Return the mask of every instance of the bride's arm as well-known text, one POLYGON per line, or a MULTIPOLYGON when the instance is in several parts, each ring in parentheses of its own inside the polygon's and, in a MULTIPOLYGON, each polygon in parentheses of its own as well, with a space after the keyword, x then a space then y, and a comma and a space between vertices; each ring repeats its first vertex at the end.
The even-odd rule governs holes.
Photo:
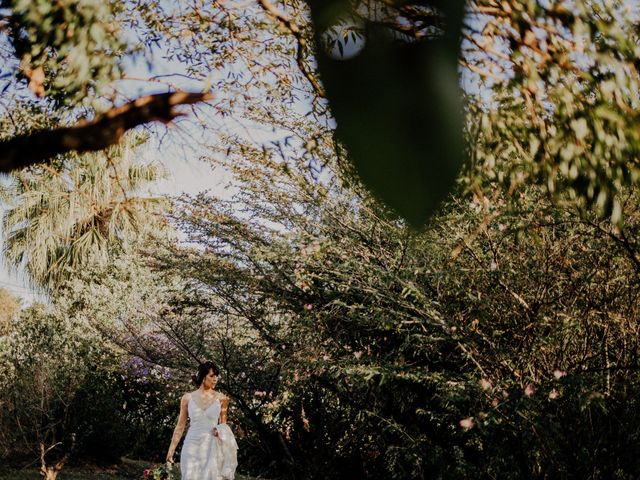
POLYGON ((227 422, 227 415, 229 402, 229 398, 227 396, 223 396, 220 401, 221 405, 221 411, 219 419, 219 423, 222 424, 227 422))
POLYGON ((180 412, 177 424, 176 424, 169 449, 167 454, 166 461, 169 462, 173 462, 173 456, 176 448, 184 432, 186 426, 188 415, 188 401, 189 399, 188 394, 184 394, 181 400, 180 405, 180 412))

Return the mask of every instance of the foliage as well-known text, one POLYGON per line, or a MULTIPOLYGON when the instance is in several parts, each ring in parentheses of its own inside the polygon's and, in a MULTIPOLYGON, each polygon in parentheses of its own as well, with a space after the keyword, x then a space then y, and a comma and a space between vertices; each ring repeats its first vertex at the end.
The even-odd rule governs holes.
MULTIPOLYGON (((123 454, 139 455, 148 459, 163 457, 165 452, 159 448, 170 435, 175 417, 173 402, 180 397, 178 390, 174 392, 166 372, 153 365, 131 361, 112 343, 108 342, 110 326, 118 322, 118 315, 139 315, 140 302, 135 300, 148 295, 143 289, 144 276, 129 263, 120 261, 123 270, 127 269, 127 283, 111 280, 111 285, 117 284, 123 289, 108 297, 109 283, 98 286, 86 279, 81 292, 77 282, 62 289, 50 310, 38 305, 24 309, 11 325, 8 334, 0 339, 0 354, 2 369, 0 380, 0 395, 3 407, 0 422, 2 457, 11 461, 34 458, 40 442, 47 446, 62 442, 46 458, 59 458, 68 451, 74 457, 102 465, 117 463, 123 454)), ((157 297, 148 298, 149 303, 157 301, 157 297)), ((86 269, 88 279, 92 269, 86 269)))
POLYGON ((45 96, 61 104, 73 104, 88 100, 104 92, 109 83, 119 76, 119 57, 126 48, 118 23, 112 21, 117 8, 117 2, 103 2, 92 0, 70 0, 55 2, 45 1, 6 0, 0 3, 1 7, 11 9, 9 20, 13 53, 19 59, 21 72, 29 81, 29 88, 39 97, 45 96))
POLYGON ((59 285, 72 269, 95 262, 104 263, 110 258, 114 247, 124 248, 136 238, 153 233, 153 229, 162 228, 162 218, 158 215, 165 203, 163 199, 151 196, 144 189, 163 174, 157 164, 139 162, 136 158, 136 148, 144 139, 132 137, 125 143, 103 153, 74 156, 61 163, 58 168, 46 167, 18 173, 10 185, 3 190, 3 198, 9 205, 3 219, 6 236, 5 255, 14 266, 24 266, 36 282, 51 287, 59 285))
POLYGON ((14 296, 4 288, 0 288, 0 336, 6 335, 9 330, 11 322, 20 309, 20 300, 14 296))
POLYGON ((385 2, 309 1, 318 45, 325 36, 337 43, 341 55, 335 55, 333 50, 316 48, 318 67, 332 114, 337 123, 336 135, 348 150, 348 156, 363 183, 372 189, 386 204, 395 209, 414 227, 422 227, 430 215, 450 191, 463 162, 461 110, 457 68, 460 41, 459 37, 464 7, 464 2, 385 2), (342 20, 357 17, 360 21, 361 38, 349 47, 347 31, 336 39, 336 32, 332 28, 342 20), (428 36, 422 30, 437 26, 441 34, 428 36), (398 35, 394 30, 399 23, 403 25, 398 35), (345 48, 356 52, 345 54, 345 48))
MULTIPOLYGON (((189 375, 185 372, 178 376, 176 371, 182 366, 173 358, 170 345, 153 336, 153 325, 161 320, 169 301, 181 287, 173 275, 155 275, 140 256, 129 253, 114 257, 111 263, 87 266, 75 273, 56 290, 54 303, 59 314, 79 322, 83 322, 118 359, 107 374, 91 379, 78 394, 78 430, 92 432, 82 451, 77 452, 78 456, 102 463, 117 461, 117 455, 125 451, 131 457, 159 461, 166 456, 166 439, 170 437, 175 425, 180 397, 188 387, 189 375), (175 368, 171 372, 154 361, 153 353, 157 350, 162 351, 165 362, 175 368), (121 432, 109 425, 112 421, 110 411, 115 412, 122 421, 121 432), (119 446, 106 452, 103 447, 109 437, 119 446), (133 336, 140 329, 146 333, 145 338, 133 336)), ((167 334, 181 334, 179 330, 167 334)), ((190 325, 185 323, 184 328, 189 329, 190 325)))
POLYGON ((89 336, 81 324, 50 314, 42 305, 35 305, 24 310, 12 324, 8 335, 3 337, 1 386, 3 406, 1 443, 5 455, 9 453, 25 456, 36 454, 40 445, 56 447, 51 454, 55 457, 58 452, 68 452, 73 443, 70 427, 73 411, 72 404, 78 390, 90 373, 91 366, 108 356, 94 337, 89 336))
POLYGON ((558 3, 546 5, 541 2, 509 2, 510 8, 501 13, 493 8, 493 2, 478 1, 477 11, 484 14, 482 32, 470 32, 476 43, 486 46, 480 62, 505 79, 493 82, 494 95, 490 107, 471 116, 476 120, 470 138, 484 145, 474 149, 474 166, 483 172, 478 178, 492 178, 514 189, 523 184, 538 183, 559 200, 571 200, 584 208, 592 208, 618 225, 622 222, 622 203, 627 185, 636 185, 639 177, 638 158, 640 139, 637 127, 638 94, 640 83, 638 64, 640 53, 633 2, 607 1, 578 1, 571 6, 558 3))

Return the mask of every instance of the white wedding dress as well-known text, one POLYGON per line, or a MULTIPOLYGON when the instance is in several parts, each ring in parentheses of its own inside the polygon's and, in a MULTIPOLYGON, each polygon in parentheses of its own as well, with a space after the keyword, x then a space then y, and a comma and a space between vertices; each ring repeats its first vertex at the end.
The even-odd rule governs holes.
POLYGON ((234 436, 227 424, 218 424, 221 408, 220 400, 216 399, 205 411, 190 397, 188 403, 188 413, 190 424, 183 445, 180 456, 181 480, 234 480, 237 464, 237 444, 234 436), (213 436, 213 427, 217 428, 218 436, 213 436))

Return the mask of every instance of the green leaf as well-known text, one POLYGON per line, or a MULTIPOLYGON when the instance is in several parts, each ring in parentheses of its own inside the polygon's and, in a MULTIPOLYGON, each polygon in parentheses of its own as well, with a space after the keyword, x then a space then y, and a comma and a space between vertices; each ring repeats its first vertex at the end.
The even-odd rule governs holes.
MULTIPOLYGON (((362 52, 347 60, 334 60, 325 52, 318 52, 318 66, 330 105, 337 124, 337 135, 347 148, 350 160, 364 183, 384 202, 395 210, 415 228, 421 228, 451 188, 463 161, 461 102, 457 65, 463 2, 440 2, 441 10, 446 14, 448 30, 441 39, 411 43, 394 41, 381 25, 369 24, 366 29, 366 43, 362 52)), ((315 0, 310 2, 319 45, 324 31, 339 22, 338 18, 348 12, 348 5, 340 1, 315 0)))

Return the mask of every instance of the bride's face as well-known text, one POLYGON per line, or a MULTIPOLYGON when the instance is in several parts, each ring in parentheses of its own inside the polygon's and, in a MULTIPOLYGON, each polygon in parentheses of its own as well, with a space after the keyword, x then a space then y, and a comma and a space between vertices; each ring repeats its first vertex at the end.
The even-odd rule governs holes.
POLYGON ((215 388, 215 387, 217 383, 217 377, 213 371, 214 370, 209 370, 208 374, 204 377, 203 381, 203 385, 205 389, 210 389, 215 388))

